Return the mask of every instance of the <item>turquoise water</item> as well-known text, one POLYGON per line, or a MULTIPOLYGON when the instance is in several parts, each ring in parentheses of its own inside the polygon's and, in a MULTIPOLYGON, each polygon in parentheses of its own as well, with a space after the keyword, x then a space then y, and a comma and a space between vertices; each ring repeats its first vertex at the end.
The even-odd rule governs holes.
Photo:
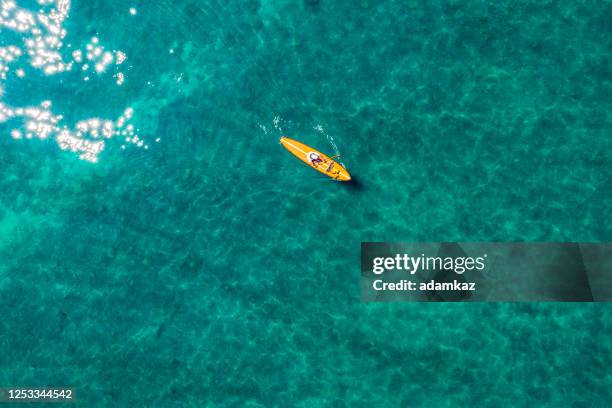
MULTIPOLYGON (((361 241, 610 241, 611 193, 611 3, 607 1, 517 1, 500 4, 478 1, 114 1, 72 0, 65 42, 77 46, 97 35, 108 49, 125 51, 125 83, 116 87, 112 75, 61 74, 49 77, 23 63, 27 76, 3 81, 1 102, 22 107, 48 100, 69 127, 86 117, 118 118, 127 106, 134 108, 133 123, 149 148, 136 148, 118 137, 110 138, 95 165, 61 149, 51 140, 11 139, 12 121, 0 124, 0 386, 68 385, 76 388, 82 406, 337 407, 446 407, 469 406, 610 407, 612 314, 607 304, 361 304, 359 298, 359 250, 361 241), (348 186, 329 182, 293 158, 276 142, 282 133, 333 154, 337 150, 356 181, 348 186)), ((0 47, 15 41, 13 33, 2 30, 0 47)))

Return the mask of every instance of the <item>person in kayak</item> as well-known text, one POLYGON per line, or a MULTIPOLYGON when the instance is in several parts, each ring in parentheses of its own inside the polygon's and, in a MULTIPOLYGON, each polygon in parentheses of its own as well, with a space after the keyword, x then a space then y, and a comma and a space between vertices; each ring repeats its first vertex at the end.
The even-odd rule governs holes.
POLYGON ((318 167, 316 166, 320 163, 323 163, 323 161, 319 155, 313 152, 312 152, 310 153, 309 153, 308 157, 314 167, 318 167))

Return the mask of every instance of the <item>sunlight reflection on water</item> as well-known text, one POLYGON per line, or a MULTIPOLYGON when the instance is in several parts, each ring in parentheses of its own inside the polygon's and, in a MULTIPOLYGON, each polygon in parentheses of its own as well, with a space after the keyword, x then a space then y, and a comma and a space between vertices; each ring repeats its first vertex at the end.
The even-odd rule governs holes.
MULTIPOLYGON (((0 27, 18 35, 23 43, 0 47, 0 123, 16 120, 17 126, 10 131, 10 136, 15 139, 53 139, 61 149, 76 153, 80 159, 97 163, 99 154, 104 150, 106 140, 118 136, 126 138, 122 148, 129 144, 139 148, 149 149, 147 145, 130 122, 134 111, 129 107, 115 120, 102 119, 95 116, 78 121, 73 127, 62 122, 64 116, 51 111, 52 101, 44 100, 37 106, 12 107, 4 102, 4 83, 8 81, 17 81, 26 76, 27 64, 45 77, 56 76, 56 80, 63 80, 60 74, 78 70, 82 73, 82 81, 89 81, 92 76, 110 72, 117 86, 121 86, 125 80, 125 74, 120 70, 127 57, 123 50, 107 50, 100 42, 98 37, 91 38, 83 47, 72 51, 68 57, 62 53, 62 48, 72 48, 71 44, 63 44, 67 33, 63 23, 69 18, 70 0, 37 0, 41 10, 35 11, 20 7, 14 0, 0 0, 0 27)), ((136 14, 130 10, 130 14, 136 14)))

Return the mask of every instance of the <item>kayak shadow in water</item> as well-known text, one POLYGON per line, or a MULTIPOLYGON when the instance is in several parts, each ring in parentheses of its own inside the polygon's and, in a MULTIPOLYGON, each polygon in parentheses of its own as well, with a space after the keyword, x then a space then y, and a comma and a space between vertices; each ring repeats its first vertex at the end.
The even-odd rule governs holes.
POLYGON ((355 177, 353 177, 350 181, 346 182, 348 188, 355 191, 362 191, 364 190, 364 186, 363 185, 359 179, 355 177))
POLYGON ((318 178, 322 181, 336 182, 344 186, 350 190, 357 191, 363 191, 364 187, 362 183, 357 179, 353 177, 350 181, 344 182, 339 182, 336 180, 328 178, 318 178))

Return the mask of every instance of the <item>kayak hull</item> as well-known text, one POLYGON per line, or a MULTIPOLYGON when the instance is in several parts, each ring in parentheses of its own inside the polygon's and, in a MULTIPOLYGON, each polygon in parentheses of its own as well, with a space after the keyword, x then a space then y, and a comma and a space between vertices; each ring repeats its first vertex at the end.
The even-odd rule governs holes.
POLYGON ((351 180, 351 177, 348 171, 339 163, 335 161, 328 156, 317 150, 296 140, 285 137, 281 137, 280 142, 286 149, 310 167, 320 172, 333 179, 346 182, 351 180), (313 163, 313 162, 310 158, 318 156, 321 160, 313 163))

